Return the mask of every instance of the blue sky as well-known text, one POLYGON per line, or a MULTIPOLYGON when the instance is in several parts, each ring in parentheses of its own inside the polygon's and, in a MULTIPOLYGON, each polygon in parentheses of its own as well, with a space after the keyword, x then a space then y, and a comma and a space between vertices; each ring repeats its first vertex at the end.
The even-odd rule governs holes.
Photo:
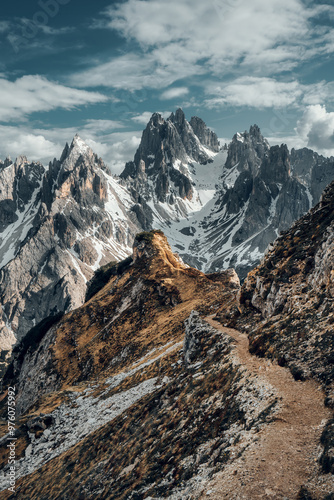
POLYGON ((271 144, 286 142, 291 147, 309 147, 327 156, 334 155, 334 8, 331 1, 290 0, 185 0, 124 0, 120 2, 77 0, 12 0, 1 4, 0 32, 0 158, 22 154, 45 163, 54 157, 59 157, 64 144, 78 132, 111 167, 115 173, 120 172, 125 161, 132 159, 143 129, 152 112, 158 111, 167 116, 178 107, 182 107, 188 119, 194 115, 200 116, 225 141, 229 141, 235 132, 247 129, 256 122, 271 144))

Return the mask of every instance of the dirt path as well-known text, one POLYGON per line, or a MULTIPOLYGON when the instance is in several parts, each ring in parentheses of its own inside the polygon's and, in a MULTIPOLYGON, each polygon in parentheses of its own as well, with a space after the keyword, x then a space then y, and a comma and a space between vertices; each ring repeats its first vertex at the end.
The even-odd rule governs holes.
POLYGON ((230 464, 210 481, 202 498, 221 500, 222 499, 282 499, 289 500, 296 499, 301 486, 318 474, 319 468, 317 458, 320 451, 319 442, 324 423, 330 416, 330 411, 324 407, 324 398, 321 389, 312 381, 303 382, 294 380, 289 370, 272 363, 268 360, 258 358, 249 353, 249 344, 247 336, 235 330, 223 327, 209 315, 205 320, 213 327, 234 338, 236 342, 235 354, 239 360, 253 375, 268 382, 277 389, 282 400, 282 408, 277 415, 276 420, 257 435, 258 440, 253 442, 239 459, 230 464))

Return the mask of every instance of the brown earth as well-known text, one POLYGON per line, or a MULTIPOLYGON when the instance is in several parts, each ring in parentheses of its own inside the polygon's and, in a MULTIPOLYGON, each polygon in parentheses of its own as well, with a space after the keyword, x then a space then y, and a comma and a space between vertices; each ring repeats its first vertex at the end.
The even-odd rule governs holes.
MULTIPOLYGON (((200 498, 213 499, 287 499, 297 499, 301 486, 319 476, 319 465, 317 459, 321 450, 319 444, 322 430, 331 413, 324 405, 324 395, 320 387, 313 381, 295 381, 288 369, 266 359, 262 359, 250 354, 248 336, 233 329, 222 327, 211 315, 204 318, 210 325, 235 339, 237 360, 259 378, 269 383, 278 390, 281 400, 281 408, 274 421, 263 429, 239 459, 229 464, 208 483, 204 495, 200 498)), ((316 484, 316 498, 323 498, 319 496, 334 491, 334 485, 329 483, 331 479, 328 475, 322 484, 316 484)))

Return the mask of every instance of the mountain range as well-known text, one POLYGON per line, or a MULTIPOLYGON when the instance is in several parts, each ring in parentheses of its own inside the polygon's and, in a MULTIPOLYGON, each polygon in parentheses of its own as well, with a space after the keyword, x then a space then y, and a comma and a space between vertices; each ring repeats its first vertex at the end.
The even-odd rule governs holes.
POLYGON ((167 119, 156 113, 151 117, 133 161, 127 163, 120 176, 112 175, 105 164, 78 136, 48 168, 19 156, 14 163, 8 157, 0 167, 1 245, 2 393, 0 397, 0 490, 3 498, 29 500, 101 499, 240 500, 334 500, 334 378, 333 335, 334 313, 334 161, 306 149, 289 151, 285 145, 270 147, 255 124, 248 132, 236 134, 229 145, 221 147, 215 134, 198 117, 187 121, 181 109, 167 119), (9 490, 12 472, 8 460, 8 443, 15 439, 15 485, 9 490), (15 397, 15 431, 8 428, 8 399, 15 397))
POLYGON ((128 162, 120 176, 112 175, 101 159, 77 136, 65 147, 60 159, 54 161, 46 168, 38 162, 31 163, 21 155, 14 163, 8 158, 0 164, 0 294, 2 306, 0 316, 0 344, 5 353, 33 327, 47 317, 72 310, 84 302, 87 283, 99 267, 112 261, 119 261, 130 255, 135 234, 158 227, 164 231, 172 247, 186 263, 207 273, 234 267, 242 281, 260 260, 269 244, 303 214, 318 202, 323 189, 334 177, 334 159, 323 157, 308 149, 288 151, 286 145, 270 147, 255 124, 248 132, 236 134, 229 145, 221 148, 217 137, 199 117, 193 117, 188 123, 182 110, 178 109, 167 120, 157 113, 153 114, 143 133, 141 141, 133 161, 128 162))

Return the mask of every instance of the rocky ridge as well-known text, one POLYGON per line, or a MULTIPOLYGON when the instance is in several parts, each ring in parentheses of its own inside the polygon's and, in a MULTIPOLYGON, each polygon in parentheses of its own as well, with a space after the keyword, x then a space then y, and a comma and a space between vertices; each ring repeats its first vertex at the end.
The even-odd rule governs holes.
POLYGON ((270 243, 318 201, 322 190, 334 177, 334 158, 326 159, 307 149, 289 152, 285 145, 270 147, 257 125, 251 126, 249 132, 235 134, 227 150, 219 150, 217 138, 199 118, 194 117, 188 122, 180 108, 166 120, 157 113, 153 115, 144 132, 133 162, 127 164, 121 176, 137 201, 134 209, 144 228, 159 227, 164 231, 172 245, 187 263, 205 271, 214 271, 225 268, 234 267, 243 280, 247 272, 258 263, 270 243))
POLYGON ((327 405, 334 407, 333 383, 334 379, 333 360, 333 335, 334 313, 333 309, 334 291, 334 239, 333 235, 334 193, 334 183, 331 183, 325 190, 320 202, 287 231, 279 237, 269 249, 260 265, 250 272, 241 289, 240 296, 240 304, 242 308, 242 314, 238 311, 232 322, 240 327, 244 324, 249 332, 250 340, 250 350, 258 355, 276 358, 281 365, 289 367, 296 379, 305 379, 313 376, 322 383, 327 394, 327 405))
MULTIPOLYGON (((165 197, 157 186, 165 185, 164 164, 170 173, 170 181, 175 188, 174 197, 178 212, 187 213, 193 193, 191 179, 173 166, 176 161, 194 159, 208 161, 218 148, 218 140, 199 118, 193 120, 197 132, 206 146, 202 144, 180 109, 162 124, 158 114, 153 116, 148 128, 154 123, 159 127, 155 138, 144 132, 141 153, 148 162, 153 150, 166 147, 164 153, 156 161, 148 180, 142 160, 138 162, 139 174, 133 182, 126 182, 121 178, 112 176, 104 164, 77 135, 70 146, 66 144, 60 160, 51 161, 48 169, 37 163, 29 164, 26 158, 18 158, 14 164, 9 158, 0 164, 0 206, 1 212, 0 257, 2 261, 0 280, 0 294, 2 305, 0 316, 0 341, 3 362, 14 343, 25 335, 41 320, 60 311, 67 312, 83 303, 86 291, 86 283, 98 267, 111 260, 118 261, 130 254, 135 234, 156 225, 154 215, 158 213, 160 219, 169 220, 175 209, 164 211, 160 202, 165 197), (157 195, 158 211, 150 208, 142 194, 152 188, 157 195)), ((194 206, 201 202, 196 198, 194 206)))
MULTIPOLYGON (((247 335, 222 326, 212 319, 216 313, 221 316, 230 310, 230 322, 234 311, 238 309, 240 322, 245 317, 243 309, 248 307, 248 326, 253 329, 259 315, 251 304, 239 299, 240 287, 236 274, 231 270, 207 275, 184 264, 171 250, 161 230, 139 234, 135 239, 133 257, 112 269, 103 268, 110 278, 107 283, 102 279, 100 289, 95 283, 91 298, 80 308, 66 315, 48 330, 42 332, 37 347, 27 348, 23 356, 15 359, 5 378, 5 385, 16 385, 19 420, 17 432, 17 496, 32 499, 67 497, 179 499, 188 498, 301 498, 304 491, 312 493, 312 498, 329 500, 333 482, 327 468, 330 463, 330 426, 325 424, 331 412, 323 407, 323 395, 313 382, 293 381, 288 369, 275 361, 257 359, 249 353, 247 335), (293 468, 286 467, 290 452, 294 454, 293 468), (273 438, 278 459, 273 464, 273 438)), ((1 488, 6 488, 6 432, 3 424, 0 455, 2 461, 1 488)), ((4 498, 15 498, 3 490, 4 498)), ((5 396, 0 410, 5 411, 5 396)), ((246 283, 241 290, 241 298, 245 292, 246 283)))
POLYGON ((182 110, 180 108, 166 120, 158 113, 153 114, 147 126, 143 132, 141 142, 132 162, 127 163, 120 177, 127 181, 128 188, 137 194, 138 203, 143 205, 144 211, 151 211, 150 217, 165 222, 181 216, 185 217, 190 212, 196 209, 196 203, 201 202, 192 178, 190 168, 193 163, 205 164, 211 161, 213 156, 219 151, 219 143, 216 135, 208 129, 202 120, 194 117, 188 123, 182 110), (163 204, 167 204, 167 210, 163 211, 163 204))

